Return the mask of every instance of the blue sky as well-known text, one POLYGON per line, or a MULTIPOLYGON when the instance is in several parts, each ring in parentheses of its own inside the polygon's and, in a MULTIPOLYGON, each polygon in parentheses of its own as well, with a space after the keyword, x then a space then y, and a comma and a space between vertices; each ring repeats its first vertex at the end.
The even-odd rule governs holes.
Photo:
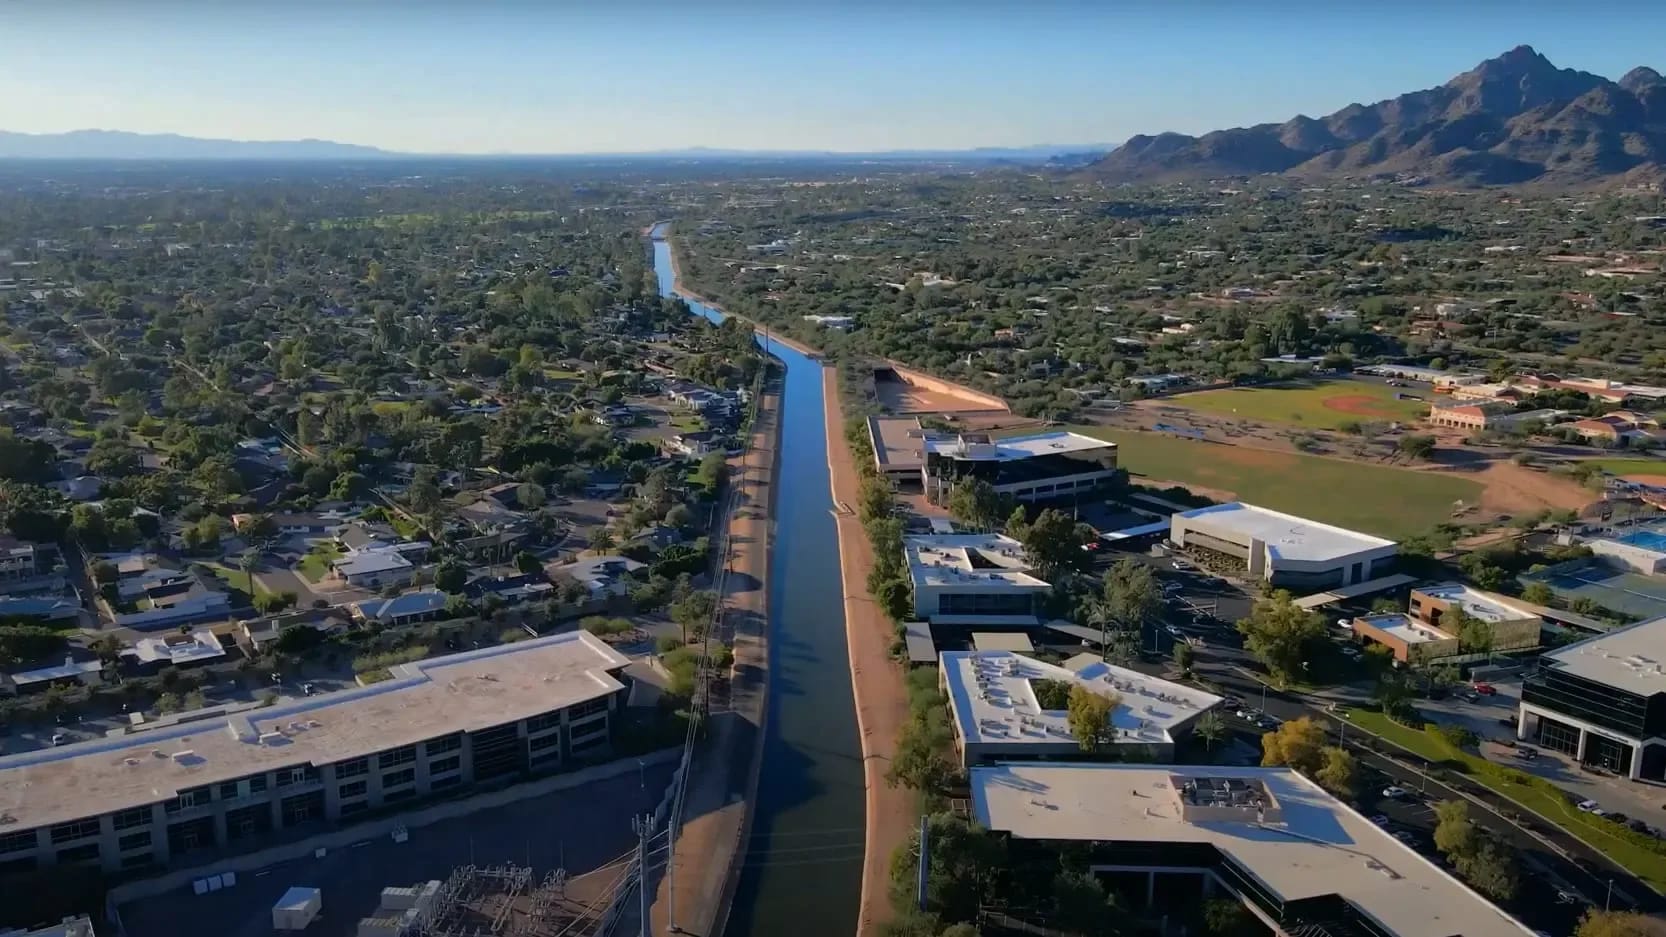
POLYGON ((1643 63, 1666 72, 1666 4, 1613 0, 1600 4, 1450 0, 1394 3, 1194 0, 1131 2, 876 0, 675 0, 451 0, 273 0, 259 4, 232 0, 13 0, 0 6, 0 129, 33 132, 94 128, 252 139, 322 138, 423 152, 603 152, 696 146, 840 150, 1117 141, 1141 132, 1193 132, 1329 111, 1433 85, 1519 43, 1531 44, 1557 64, 1615 77, 1643 63))

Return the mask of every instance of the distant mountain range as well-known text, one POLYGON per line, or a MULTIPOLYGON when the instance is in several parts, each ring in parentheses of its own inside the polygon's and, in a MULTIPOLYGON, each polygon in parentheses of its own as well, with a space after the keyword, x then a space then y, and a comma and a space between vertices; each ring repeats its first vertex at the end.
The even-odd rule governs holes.
POLYGON ((1613 181, 1659 181, 1666 177, 1666 78, 1648 67, 1635 68, 1617 82, 1586 72, 1559 68, 1529 46, 1520 46, 1441 85, 1368 105, 1353 104, 1319 120, 1300 115, 1284 123, 1216 131, 1197 137, 1173 133, 1135 136, 1086 169, 1106 181, 1165 182, 1277 173, 1301 177, 1411 176, 1435 184, 1482 185, 1539 184, 1581 186, 1613 181))
POLYGON ((365 146, 312 139, 288 141, 245 141, 101 130, 79 130, 54 134, 32 134, 0 131, 0 159, 145 160, 312 160, 475 159, 606 159, 916 161, 1058 163, 1087 162, 1113 149, 1111 144, 1039 145, 1020 147, 988 147, 960 150, 897 150, 868 152, 784 151, 696 148, 652 152, 566 155, 508 154, 485 156, 403 153, 365 146))

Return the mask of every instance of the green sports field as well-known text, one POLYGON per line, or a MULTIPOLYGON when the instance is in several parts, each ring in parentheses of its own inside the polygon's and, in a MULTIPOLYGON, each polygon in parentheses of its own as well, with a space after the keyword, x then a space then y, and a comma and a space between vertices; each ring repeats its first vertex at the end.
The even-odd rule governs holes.
POLYGON ((1348 422, 1358 423, 1415 420, 1427 414, 1429 405, 1425 400, 1395 400, 1396 389, 1380 384, 1357 381, 1323 381, 1289 386, 1222 388, 1178 395, 1164 400, 1164 404, 1256 421, 1288 424, 1316 429, 1336 429, 1348 422))
POLYGON ((1645 475, 1666 476, 1666 458, 1601 458, 1587 461, 1599 466, 1605 471, 1616 476, 1645 475))
POLYGON ((1231 492, 1243 501, 1356 530, 1393 538, 1426 532, 1432 525, 1450 520, 1454 502, 1478 503, 1483 488, 1479 483, 1454 476, 1191 440, 1159 433, 1076 426, 1072 430, 1119 444, 1119 465, 1135 475, 1231 492))

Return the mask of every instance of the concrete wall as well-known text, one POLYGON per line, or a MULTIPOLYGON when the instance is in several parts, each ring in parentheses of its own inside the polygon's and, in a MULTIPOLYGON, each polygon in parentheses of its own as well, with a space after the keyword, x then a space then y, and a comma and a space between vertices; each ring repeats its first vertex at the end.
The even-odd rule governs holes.
POLYGON ((907 383, 932 392, 956 395, 963 398, 968 402, 993 410, 1006 411, 1010 409, 1005 401, 998 397, 980 392, 909 368, 889 359, 885 359, 887 364, 907 383))

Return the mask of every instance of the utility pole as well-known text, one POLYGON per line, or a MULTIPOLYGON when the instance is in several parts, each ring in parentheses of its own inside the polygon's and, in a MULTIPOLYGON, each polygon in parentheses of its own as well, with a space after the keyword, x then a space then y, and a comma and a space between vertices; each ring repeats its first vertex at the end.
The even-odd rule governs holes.
POLYGON ((638 835, 638 851, 637 856, 639 900, 640 937, 648 937, 652 935, 647 873, 648 869, 649 841, 654 825, 652 814, 645 814, 633 821, 633 826, 638 835))
POLYGON ((672 807, 668 815, 667 870, 666 874, 667 894, 668 933, 675 934, 681 933, 681 929, 675 922, 675 872, 674 868, 675 846, 677 839, 677 818, 678 812, 677 799, 674 798, 672 807))

